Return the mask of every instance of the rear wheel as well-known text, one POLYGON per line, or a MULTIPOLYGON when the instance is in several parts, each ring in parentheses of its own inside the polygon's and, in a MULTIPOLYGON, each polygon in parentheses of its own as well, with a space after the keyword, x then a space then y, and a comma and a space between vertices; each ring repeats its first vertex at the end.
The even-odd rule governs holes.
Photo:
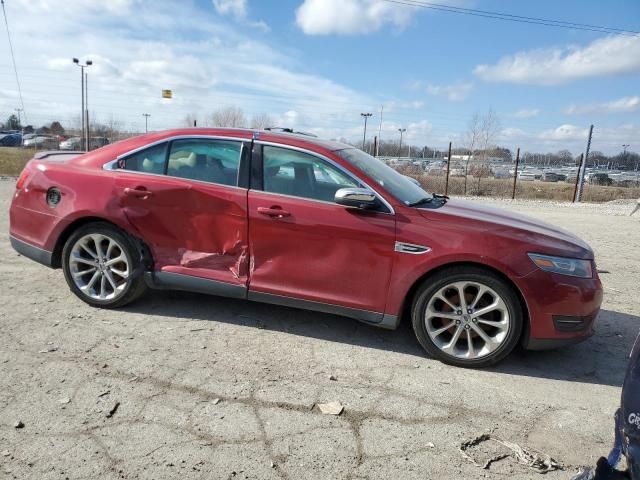
POLYGON ((446 363, 466 367, 484 367, 497 363, 509 354, 517 344, 522 331, 523 319, 522 308, 518 297, 511 286, 497 275, 478 267, 452 267, 441 271, 431 277, 419 288, 412 306, 412 322, 414 331, 420 343, 428 353, 446 363))
POLYGON ((133 240, 120 230, 108 223, 92 223, 81 227, 71 235, 65 244, 62 254, 62 262, 65 278, 71 290, 81 299, 90 305, 106 308, 114 308, 123 306, 135 300, 145 291, 146 287, 143 277, 139 274, 140 266, 140 255, 133 240))

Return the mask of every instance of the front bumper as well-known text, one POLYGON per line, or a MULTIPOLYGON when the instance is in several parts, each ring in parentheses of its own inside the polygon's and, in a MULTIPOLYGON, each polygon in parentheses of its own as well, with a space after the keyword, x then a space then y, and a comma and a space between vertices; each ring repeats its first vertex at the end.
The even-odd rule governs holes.
POLYGON ((578 343, 589 338, 594 332, 594 325, 602 302, 603 294, 602 284, 596 272, 593 278, 586 279, 550 273, 540 270, 535 270, 528 275, 517 279, 517 283, 526 301, 530 321, 528 334, 523 340, 523 344, 526 349, 537 350, 556 348, 578 343))

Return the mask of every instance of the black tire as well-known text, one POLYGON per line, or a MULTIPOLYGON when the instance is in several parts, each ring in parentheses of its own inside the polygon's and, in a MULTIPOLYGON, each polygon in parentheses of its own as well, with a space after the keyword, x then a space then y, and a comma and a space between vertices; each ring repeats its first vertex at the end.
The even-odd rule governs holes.
POLYGON ((442 270, 427 278, 417 291, 413 301, 411 313, 413 329, 419 342, 429 355, 445 363, 461 367, 474 368, 487 367, 501 361, 512 352, 519 342, 523 328, 524 318, 523 310, 519 297, 512 287, 498 275, 490 271, 479 267, 467 266, 455 266, 442 270), (428 333, 425 320, 426 309, 435 294, 448 285, 455 282, 473 282, 484 285, 494 290, 501 298, 508 312, 509 317, 507 333, 502 342, 495 350, 479 358, 470 359, 458 357, 445 352, 434 342, 428 333))
POLYGON ((66 282, 74 294, 84 302, 95 307, 104 308, 118 308, 126 305, 138 299, 147 289, 143 274, 140 250, 133 239, 127 234, 111 224, 104 222, 96 222, 81 226, 71 234, 65 243, 62 253, 62 266, 66 282), (71 274, 70 257, 73 247, 80 238, 92 234, 96 234, 111 238, 122 247, 122 252, 126 257, 129 266, 130 274, 126 281, 122 282, 123 289, 115 298, 102 300, 94 298, 82 292, 73 279, 71 274))

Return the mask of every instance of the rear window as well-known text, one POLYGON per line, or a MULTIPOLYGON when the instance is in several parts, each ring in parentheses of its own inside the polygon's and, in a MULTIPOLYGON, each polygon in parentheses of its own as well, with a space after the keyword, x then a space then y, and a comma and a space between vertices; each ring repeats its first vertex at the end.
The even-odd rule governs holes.
POLYGON ((119 160, 118 167, 123 169, 142 172, 146 173, 163 174, 166 157, 167 143, 162 143, 137 152, 129 156, 119 160))

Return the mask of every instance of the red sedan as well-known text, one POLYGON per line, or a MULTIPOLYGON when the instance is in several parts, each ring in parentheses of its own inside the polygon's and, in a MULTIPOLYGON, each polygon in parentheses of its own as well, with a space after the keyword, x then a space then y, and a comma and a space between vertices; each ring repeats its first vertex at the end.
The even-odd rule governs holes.
POLYGON ((578 342, 590 336, 603 296, 591 248, 569 232, 527 217, 429 193, 382 162, 351 146, 303 135, 234 129, 185 129, 142 135, 84 154, 41 154, 29 162, 18 180, 10 212, 11 243, 18 252, 51 268, 62 268, 69 287, 82 300, 97 307, 118 308, 133 301, 149 288, 186 290, 338 314, 391 330, 405 317, 409 317, 418 340, 428 353, 448 363, 463 366, 487 366, 504 358, 519 342, 529 349, 549 348, 578 342))

